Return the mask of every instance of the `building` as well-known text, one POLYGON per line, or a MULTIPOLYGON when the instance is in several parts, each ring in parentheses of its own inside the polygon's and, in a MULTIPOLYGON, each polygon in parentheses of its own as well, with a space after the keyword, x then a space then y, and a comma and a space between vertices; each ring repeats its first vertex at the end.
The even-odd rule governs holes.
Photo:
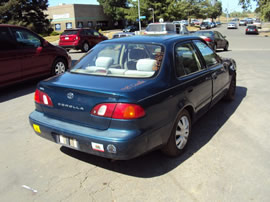
POLYGON ((99 5, 79 4, 61 4, 57 6, 48 7, 47 13, 45 13, 49 16, 47 17, 52 20, 51 23, 52 24, 55 31, 62 32, 66 29, 76 28, 89 27, 103 30, 109 27, 112 27, 113 24, 109 17, 105 15, 103 11, 103 7, 99 5))

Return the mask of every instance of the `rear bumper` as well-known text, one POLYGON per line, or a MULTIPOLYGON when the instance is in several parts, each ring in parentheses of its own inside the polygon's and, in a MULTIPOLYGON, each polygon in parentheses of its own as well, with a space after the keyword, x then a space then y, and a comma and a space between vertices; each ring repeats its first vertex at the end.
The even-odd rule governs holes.
POLYGON ((75 50, 81 49, 81 46, 79 45, 63 45, 59 44, 60 47, 67 49, 77 49, 75 50))
POLYGON ((119 130, 113 129, 101 130, 90 128, 72 123, 70 123, 55 119, 45 116, 42 112, 35 111, 30 114, 29 119, 31 126, 35 124, 39 126, 40 132, 34 129, 35 133, 41 137, 56 143, 60 144, 60 135, 61 135, 70 139, 75 139, 78 143, 78 147, 73 147, 67 144, 61 144, 64 146, 84 152, 95 155, 107 158, 119 160, 126 160, 134 158, 162 145, 162 140, 161 136, 165 134, 168 129, 166 126, 158 130, 153 133, 153 131, 149 132, 137 130, 119 130), (105 151, 97 151, 92 145, 92 143, 102 145, 105 151), (113 145, 116 149, 116 153, 110 153, 108 150, 108 145, 113 145))

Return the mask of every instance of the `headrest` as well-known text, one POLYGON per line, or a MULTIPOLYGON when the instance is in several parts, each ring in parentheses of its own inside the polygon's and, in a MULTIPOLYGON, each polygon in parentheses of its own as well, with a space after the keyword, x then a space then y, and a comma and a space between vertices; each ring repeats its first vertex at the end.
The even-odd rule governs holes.
POLYGON ((153 68, 156 64, 156 60, 152 59, 141 59, 137 61, 136 68, 139 71, 153 71, 153 68))
POLYGON ((112 65, 113 61, 114 60, 110 57, 98 57, 96 60, 96 66, 98 67, 102 67, 107 68, 112 65))
POLYGON ((129 52, 129 57, 130 59, 134 59, 138 60, 142 58, 146 58, 146 55, 145 50, 139 49, 131 49, 130 54, 129 52))

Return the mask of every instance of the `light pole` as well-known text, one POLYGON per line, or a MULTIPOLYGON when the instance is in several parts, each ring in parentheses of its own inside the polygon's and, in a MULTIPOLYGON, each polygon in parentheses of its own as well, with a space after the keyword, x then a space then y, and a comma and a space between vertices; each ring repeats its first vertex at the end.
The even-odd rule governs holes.
POLYGON ((141 35, 141 22, 140 9, 140 1, 138 0, 138 10, 139 24, 139 31, 141 35))
POLYGON ((152 10, 153 14, 153 24, 155 22, 154 19, 154 9, 152 8, 147 9, 150 11, 152 10))

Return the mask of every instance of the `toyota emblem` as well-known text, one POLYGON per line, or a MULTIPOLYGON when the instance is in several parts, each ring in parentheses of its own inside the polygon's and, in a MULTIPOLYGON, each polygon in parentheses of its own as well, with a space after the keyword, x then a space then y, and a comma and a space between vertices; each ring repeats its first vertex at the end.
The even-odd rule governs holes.
POLYGON ((74 98, 74 94, 71 92, 70 91, 67 95, 68 100, 69 99, 73 99, 74 98))

